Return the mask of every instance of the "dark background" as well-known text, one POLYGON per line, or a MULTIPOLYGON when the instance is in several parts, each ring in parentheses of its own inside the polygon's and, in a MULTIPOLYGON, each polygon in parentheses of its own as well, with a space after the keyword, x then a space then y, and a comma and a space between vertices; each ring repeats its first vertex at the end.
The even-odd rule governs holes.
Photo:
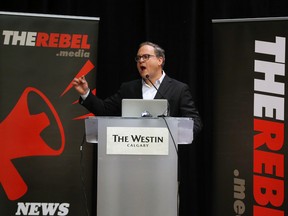
POLYGON ((213 116, 213 101, 212 82, 213 78, 212 57, 212 19, 248 18, 257 17, 279 17, 288 16, 288 0, 212 0, 166 1, 131 0, 125 1, 107 0, 0 0, 0 11, 39 13, 83 16, 100 17, 97 77, 96 87, 98 96, 103 97, 109 96, 117 90, 121 82, 136 78, 138 74, 134 57, 137 51, 139 43, 147 40, 157 43, 166 50, 166 64, 164 69, 168 75, 181 81, 188 83, 193 91, 196 103, 204 122, 204 128, 201 134, 192 146, 181 147, 180 152, 181 177, 180 195, 180 216, 213 215, 209 208, 212 204, 211 196, 213 178, 212 173, 213 166, 212 162, 213 140, 212 122, 213 116))

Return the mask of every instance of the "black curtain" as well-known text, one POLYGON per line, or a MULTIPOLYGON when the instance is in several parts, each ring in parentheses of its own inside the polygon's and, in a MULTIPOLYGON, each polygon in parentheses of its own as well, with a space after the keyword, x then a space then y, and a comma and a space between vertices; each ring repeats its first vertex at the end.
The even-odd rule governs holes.
POLYGON ((193 145, 181 147, 180 152, 181 177, 180 194, 180 216, 213 215, 209 210, 213 176, 212 175, 211 152, 213 148, 212 132, 213 94, 211 85, 213 78, 213 74, 211 50, 212 44, 211 19, 219 19, 288 16, 288 0, 213 0, 167 1, 129 0, 125 1, 109 0, 10 0, 1 0, 0 5, 0 11, 39 13, 84 16, 100 17, 98 62, 96 87, 98 96, 104 98, 115 92, 123 81, 139 78, 134 59, 139 43, 147 40, 157 43, 165 49, 167 62, 164 69, 167 74, 190 85, 197 105, 204 122, 204 128, 201 135, 195 140, 193 145))

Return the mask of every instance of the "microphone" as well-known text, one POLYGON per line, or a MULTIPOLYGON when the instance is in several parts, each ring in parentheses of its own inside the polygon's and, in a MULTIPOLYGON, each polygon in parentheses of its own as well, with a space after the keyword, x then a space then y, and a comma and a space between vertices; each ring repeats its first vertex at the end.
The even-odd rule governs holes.
MULTIPOLYGON (((145 76, 146 78, 152 85, 160 95, 162 98, 167 100, 167 116, 169 116, 170 110, 170 105, 168 99, 165 98, 158 89, 153 83, 150 79, 148 74, 145 76)), ((163 113, 162 115, 161 115, 157 117, 165 116, 163 113)))

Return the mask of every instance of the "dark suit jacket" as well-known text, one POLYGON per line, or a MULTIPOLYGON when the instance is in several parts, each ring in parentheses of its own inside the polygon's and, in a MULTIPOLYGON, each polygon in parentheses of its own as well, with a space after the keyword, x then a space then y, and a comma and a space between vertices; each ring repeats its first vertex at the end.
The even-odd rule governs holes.
MULTIPOLYGON (((191 92, 187 84, 181 82, 171 78, 168 76, 166 74, 162 82, 154 99, 159 99, 163 98, 168 100, 170 112, 170 116, 175 117, 189 117, 193 118, 194 122, 194 136, 199 133, 202 128, 202 122, 197 109, 193 100, 191 92)), ((81 96, 79 102, 91 112, 97 116, 121 116, 121 103, 123 98, 132 99, 142 99, 142 79, 137 79, 139 80, 135 80, 123 83, 118 91, 113 95, 103 100, 95 96, 90 92, 87 98, 83 101, 81 96)))

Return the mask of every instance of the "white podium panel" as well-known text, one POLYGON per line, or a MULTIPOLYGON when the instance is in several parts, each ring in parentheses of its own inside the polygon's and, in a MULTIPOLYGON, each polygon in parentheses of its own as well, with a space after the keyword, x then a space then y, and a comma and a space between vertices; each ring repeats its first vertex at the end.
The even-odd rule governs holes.
MULTIPOLYGON (((183 138, 179 139, 178 135, 184 133, 179 133, 179 118, 132 118, 110 117, 93 117, 85 120, 87 141, 92 142, 98 141, 97 195, 97 216, 177 216, 178 206, 178 192, 177 169, 178 164, 177 145, 174 141, 182 140, 187 143, 190 141, 183 138)), ((192 122, 192 131, 189 132, 193 134, 193 120, 189 119, 184 119, 188 122, 192 122)))

